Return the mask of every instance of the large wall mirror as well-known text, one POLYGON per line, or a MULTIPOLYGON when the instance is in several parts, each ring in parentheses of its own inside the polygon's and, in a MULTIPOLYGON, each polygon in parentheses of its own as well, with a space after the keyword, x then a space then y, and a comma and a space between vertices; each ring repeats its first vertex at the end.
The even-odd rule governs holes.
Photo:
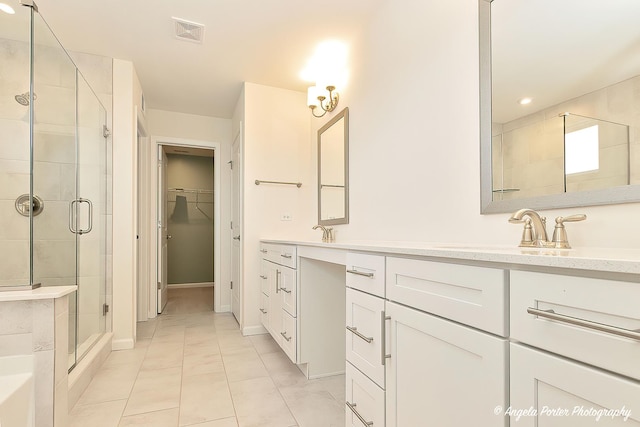
POLYGON ((346 108, 331 119, 328 123, 318 130, 318 224, 325 225, 347 224, 349 219, 348 157, 349 147, 349 121, 348 108, 346 108))
POLYGON ((640 0, 479 0, 480 32, 481 212, 508 212, 524 207, 540 209, 632 202, 640 201, 640 29, 640 0))

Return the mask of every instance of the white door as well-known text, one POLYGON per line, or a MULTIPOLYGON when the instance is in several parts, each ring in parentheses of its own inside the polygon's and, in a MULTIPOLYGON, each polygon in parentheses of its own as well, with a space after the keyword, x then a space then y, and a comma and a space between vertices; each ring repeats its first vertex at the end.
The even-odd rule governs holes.
POLYGON ((449 427, 475 426, 492 427, 506 427, 509 419, 494 413, 496 407, 504 408, 507 401, 507 357, 508 349, 506 340, 453 322, 393 303, 386 303, 386 314, 391 319, 385 323, 389 326, 386 353, 392 356, 386 360, 386 427, 428 426, 449 427))
POLYGON ((511 344, 510 355, 511 426, 534 427, 556 427, 613 426, 636 427, 640 426, 640 382, 630 379, 547 353, 516 344, 511 344), (524 412, 532 407, 535 411, 524 412))
POLYGON ((241 135, 240 132, 232 144, 232 181, 231 195, 232 201, 232 237, 231 278, 232 282, 231 297, 231 304, 232 312, 239 324, 241 324, 241 307, 240 300, 241 276, 241 250, 242 246, 241 241, 241 198, 240 159, 241 135))
POLYGON ((162 145, 158 146, 159 159, 158 164, 158 217, 159 221, 158 226, 158 267, 157 276, 158 287, 157 310, 161 314, 167 302, 168 293, 167 288, 168 261, 167 263, 168 245, 168 241, 171 237, 168 233, 167 208, 166 175, 168 159, 162 145))

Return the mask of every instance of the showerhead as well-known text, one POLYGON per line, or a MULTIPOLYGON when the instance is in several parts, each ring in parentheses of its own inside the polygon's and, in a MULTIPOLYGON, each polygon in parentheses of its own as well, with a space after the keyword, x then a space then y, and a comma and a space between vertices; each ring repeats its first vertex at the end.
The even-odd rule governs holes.
MULTIPOLYGON (((15 100, 20 104, 24 106, 29 106, 30 104, 30 93, 28 92, 24 92, 26 93, 20 94, 15 96, 15 100)), ((37 96, 34 92, 33 96, 33 100, 37 99, 37 96)))

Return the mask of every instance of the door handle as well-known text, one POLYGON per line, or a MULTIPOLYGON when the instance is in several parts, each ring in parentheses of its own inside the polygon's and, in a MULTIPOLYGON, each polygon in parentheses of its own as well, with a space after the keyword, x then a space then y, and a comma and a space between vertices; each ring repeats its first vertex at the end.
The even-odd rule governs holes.
POLYGON ((240 241, 240 235, 236 236, 234 236, 233 239, 239 241, 240 241))
POLYGON ((168 240, 172 239, 172 235, 167 234, 166 239, 168 240))
POLYGON ((93 205, 90 199, 78 198, 70 202, 69 217, 69 229, 72 233, 81 235, 91 233, 93 226, 93 205), (81 203, 86 203, 88 206, 88 228, 84 229, 76 229, 77 223, 76 215, 77 211, 77 206, 75 205, 81 203))

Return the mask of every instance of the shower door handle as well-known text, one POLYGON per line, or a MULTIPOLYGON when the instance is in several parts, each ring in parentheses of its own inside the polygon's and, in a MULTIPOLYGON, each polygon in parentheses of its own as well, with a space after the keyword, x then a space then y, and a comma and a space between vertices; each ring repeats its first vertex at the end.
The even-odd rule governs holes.
POLYGON ((82 229, 78 230, 78 234, 82 235, 83 234, 87 234, 92 231, 93 225, 93 205, 90 199, 79 198, 77 203, 87 203, 88 205, 88 228, 86 229, 82 229))
POLYGON ((72 233, 81 235, 86 234, 92 231, 93 223, 93 205, 90 199, 78 198, 70 202, 69 219, 69 229, 72 233), (75 205, 81 203, 87 203, 88 207, 88 228, 79 230, 75 228, 77 224, 76 220, 75 209, 74 210, 75 205))

